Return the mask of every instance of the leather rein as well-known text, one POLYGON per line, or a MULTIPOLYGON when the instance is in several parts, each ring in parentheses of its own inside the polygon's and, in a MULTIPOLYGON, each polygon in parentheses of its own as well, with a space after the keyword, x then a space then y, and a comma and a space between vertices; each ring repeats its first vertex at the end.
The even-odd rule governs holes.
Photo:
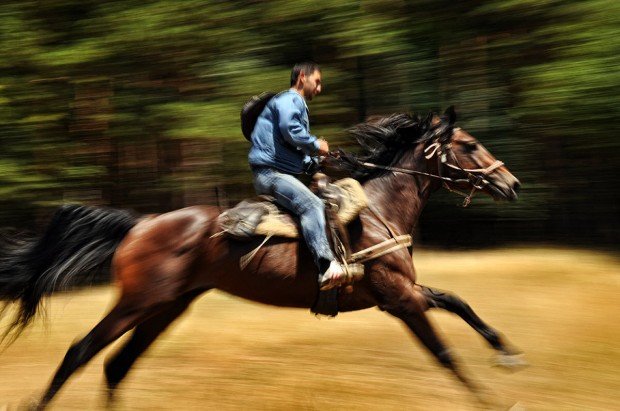
MULTIPOLYGON (((438 175, 414 170, 390 166, 384 166, 366 162, 359 162, 359 164, 367 168, 378 169, 414 175, 421 175, 441 180, 442 186, 449 191, 464 197, 462 207, 467 207, 470 203, 475 193, 482 190, 491 183, 485 178, 497 169, 504 165, 503 161, 497 160, 486 168, 482 168, 472 169, 464 168, 460 165, 456 156, 452 150, 452 142, 441 143, 439 138, 435 138, 433 142, 424 149, 426 159, 429 160, 435 156, 437 159, 438 175), (467 178, 455 179, 444 176, 442 171, 445 166, 463 172, 467 178), (462 192, 449 186, 448 183, 465 183, 470 184, 472 188, 469 193, 462 192), (448 155, 454 163, 448 162, 448 155)), ((458 128, 453 129, 458 131, 458 128)))

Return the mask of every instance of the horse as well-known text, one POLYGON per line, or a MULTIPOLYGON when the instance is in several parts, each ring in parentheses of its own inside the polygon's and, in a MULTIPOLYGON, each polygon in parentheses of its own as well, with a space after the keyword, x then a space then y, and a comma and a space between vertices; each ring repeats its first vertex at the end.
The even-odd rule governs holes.
MULTIPOLYGON (((58 209, 41 235, 28 237, 14 236, 0 243, 0 300, 18 305, 11 327, 17 334, 30 323, 39 310, 43 298, 55 291, 89 283, 94 273, 113 274, 120 291, 116 304, 89 333, 71 346, 42 396, 33 406, 39 409, 45 408, 72 374, 108 345, 131 330, 131 335, 123 345, 106 359, 104 369, 109 402, 113 403, 116 390, 135 362, 170 324, 186 310, 192 301, 208 290, 215 289, 247 299, 276 306, 311 309, 319 293, 316 268, 303 240, 273 237, 262 247, 243 270, 239 265, 240 258, 256 248, 262 238, 244 242, 216 234, 221 231, 216 220, 221 210, 213 206, 195 206, 157 215, 138 216, 124 210, 66 204, 58 209)), ((413 233, 418 218, 431 193, 443 187, 455 192, 465 190, 466 202, 476 193, 482 192, 498 200, 516 200, 519 181, 471 135, 454 125, 456 116, 452 107, 442 115, 394 114, 358 124, 350 130, 363 148, 359 154, 342 153, 339 163, 360 182, 372 206, 365 210, 347 227, 351 251, 359 251, 382 242, 396 234, 413 233)), ((339 312, 345 312, 376 307, 401 320, 437 360, 477 397, 482 390, 461 369, 425 315, 429 309, 438 308, 457 314, 485 339, 508 366, 520 353, 506 342, 505 337, 478 317, 467 303, 455 294, 419 284, 409 248, 402 248, 365 263, 363 277, 351 287, 342 288, 337 296, 339 312)))

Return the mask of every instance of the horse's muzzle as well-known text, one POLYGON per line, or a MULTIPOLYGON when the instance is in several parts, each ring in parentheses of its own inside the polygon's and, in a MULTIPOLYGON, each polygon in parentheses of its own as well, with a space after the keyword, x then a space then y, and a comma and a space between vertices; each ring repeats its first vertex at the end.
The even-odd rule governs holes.
POLYGON ((520 190, 521 184, 519 180, 511 174, 508 174, 508 176, 503 175, 501 179, 491 180, 489 185, 487 187, 492 197, 496 200, 501 200, 516 201, 518 198, 518 193, 520 190))
POLYGON ((508 188, 507 192, 506 193, 506 199, 510 201, 516 201, 518 198, 518 192, 520 191, 521 185, 520 181, 513 176, 513 179, 512 184, 507 184, 508 188))

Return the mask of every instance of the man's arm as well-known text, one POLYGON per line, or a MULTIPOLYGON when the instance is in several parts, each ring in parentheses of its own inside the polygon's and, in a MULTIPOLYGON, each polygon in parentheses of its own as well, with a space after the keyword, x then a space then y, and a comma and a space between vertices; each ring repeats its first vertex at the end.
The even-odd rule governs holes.
POLYGON ((289 104, 277 104, 278 118, 278 127, 283 137, 288 143, 310 155, 317 155, 324 147, 320 140, 308 131, 303 122, 304 107, 302 102, 295 96, 289 104))

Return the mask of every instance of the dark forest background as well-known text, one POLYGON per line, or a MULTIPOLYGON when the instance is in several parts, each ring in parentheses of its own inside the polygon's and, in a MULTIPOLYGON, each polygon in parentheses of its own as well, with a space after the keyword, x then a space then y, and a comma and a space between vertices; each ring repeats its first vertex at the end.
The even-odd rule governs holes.
POLYGON ((620 238, 618 167, 620 163, 620 2, 611 0, 511 0, 309 1, 50 0, 44 1, 3 1, 0 10, 0 226, 38 228, 59 204, 70 202, 126 208, 142 212, 160 212, 195 204, 219 204, 226 207, 253 193, 246 158, 248 143, 242 138, 238 117, 241 106, 252 94, 287 88, 291 64, 308 58, 323 65, 324 93, 309 105, 314 133, 326 137, 333 147, 352 147, 345 130, 368 116, 402 111, 415 112, 439 111, 454 103, 459 114, 459 125, 475 136, 519 178, 523 185, 520 201, 500 204, 478 196, 467 210, 457 206, 461 199, 443 191, 434 195, 422 217, 417 242, 431 246, 475 246, 535 242, 615 248, 620 238))

